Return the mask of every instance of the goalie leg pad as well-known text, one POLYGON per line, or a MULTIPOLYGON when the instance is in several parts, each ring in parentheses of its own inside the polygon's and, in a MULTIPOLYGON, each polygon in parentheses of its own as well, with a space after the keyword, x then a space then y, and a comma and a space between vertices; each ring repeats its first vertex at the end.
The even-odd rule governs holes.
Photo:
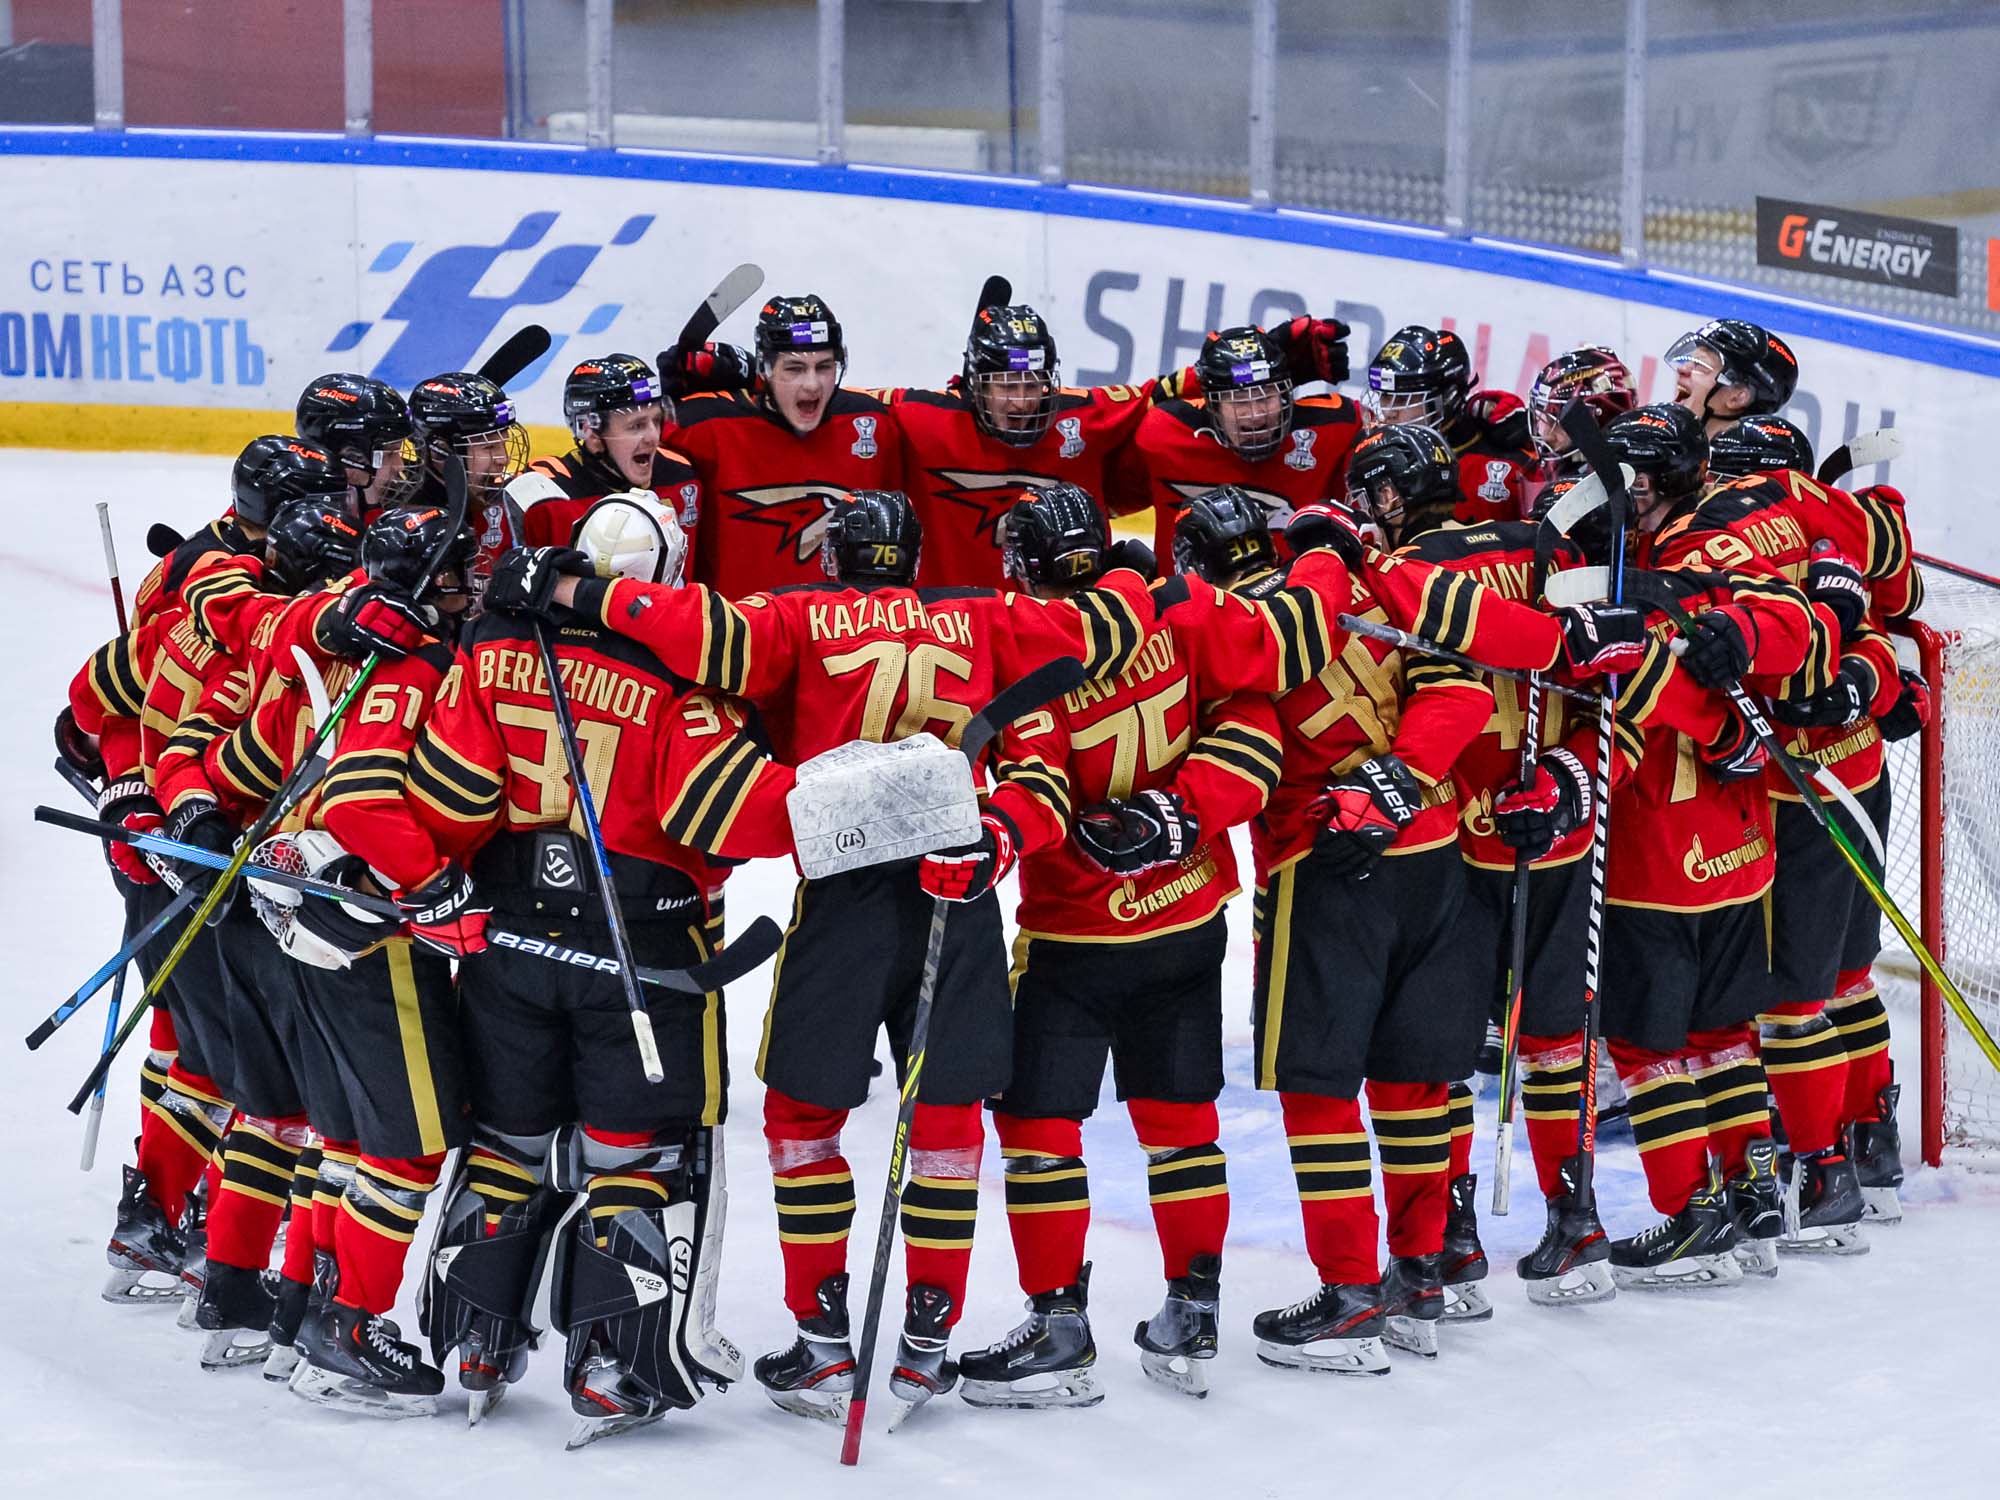
POLYGON ((684 1200, 656 1210, 625 1209, 603 1224, 603 1248, 587 1214, 577 1216, 558 1239, 551 1316, 566 1335, 565 1384, 574 1394, 580 1390, 594 1363, 609 1358, 641 1398, 662 1407, 690 1408, 701 1398, 703 1373, 688 1356, 683 1335, 693 1304, 693 1265, 698 1233, 694 1203, 684 1200))

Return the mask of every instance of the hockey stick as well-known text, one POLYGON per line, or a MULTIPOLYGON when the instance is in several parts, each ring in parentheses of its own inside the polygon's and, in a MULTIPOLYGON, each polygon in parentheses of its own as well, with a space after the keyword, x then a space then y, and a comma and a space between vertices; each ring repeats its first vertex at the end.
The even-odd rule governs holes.
POLYGON ((644 1073, 649 1084, 662 1084, 665 1078, 653 1025, 634 973, 636 962, 624 916, 616 892, 613 872, 576 734, 575 723, 546 624, 538 619, 532 623, 575 799, 594 858, 602 900, 644 1073))
POLYGON ((475 373, 504 388, 511 381, 548 351, 553 341, 548 329, 537 324, 528 324, 512 335, 483 362, 475 373))
POLYGON ((976 323, 979 313, 989 306, 1007 306, 1012 304, 1013 294, 1011 283, 1005 276, 989 275, 983 283, 974 312, 974 322, 976 323))
MULTIPOLYGON (((715 287, 691 315, 680 331, 675 348, 680 351, 693 350, 708 342, 721 324, 756 293, 763 285, 764 273, 757 264, 745 262, 732 269, 715 287)), ((663 371, 668 355, 663 352, 660 357, 663 371)))
POLYGON ((1858 433, 1831 454, 1819 465, 1815 477, 1821 484, 1829 484, 1856 470, 1889 462, 1902 455, 1904 445, 1901 436, 1895 429, 1882 428, 1858 433))
MULTIPOLYGON (((130 631, 107 502, 98 501, 96 508, 116 621, 121 638, 130 631)), ((100 1081, 90 1104, 80 1161, 80 1171, 92 1170, 105 1105, 109 1075, 100 1081)), ((108 1004, 100 1052, 110 1046, 117 1033, 123 1003, 126 969, 120 968, 108 1004)))
MULTIPOLYGON (((1738 680, 1724 684, 1724 694, 1800 795, 1803 804, 1820 828, 1828 834, 1857 878, 1918 960, 1995 1071, 2000 1073, 2000 1046, 1966 1001, 1962 994, 1887 891, 1880 876, 1863 859, 1848 836, 1830 816, 1827 807, 1795 760, 1785 751, 1759 706, 1738 680)), ((1635 597, 1665 613, 1684 637, 1694 621, 1663 581, 1636 572, 1633 578, 1635 597)), ((1861 826, 1869 826, 1865 814, 1861 815, 1861 826)))
POLYGON ((149 527, 146 538, 147 550, 157 559, 165 559, 185 541, 185 537, 166 523, 156 522, 149 527))
MULTIPOLYGON (((869 1386, 895 1236, 910 1130, 921 1081, 950 905, 944 898, 934 898, 918 996, 913 1014, 867 1300, 840 1458, 841 1465, 858 1464, 869 1386)), ((1004 690, 966 723, 958 745, 968 762, 974 762, 1002 727, 1085 682, 1086 674, 1078 659, 1063 656, 1036 668, 1004 690)))
MULTIPOLYGON (((743 978, 775 954, 782 939, 781 929, 769 916, 760 916, 732 942, 705 961, 685 968, 663 969, 634 965, 637 980, 685 993, 703 994, 743 978)), ((42 805, 35 810, 36 822, 126 844, 168 859, 222 870, 229 863, 226 856, 159 835, 140 832, 42 805)), ((245 863, 239 876, 337 901, 399 923, 406 916, 391 900, 339 884, 255 863, 245 863)), ((532 936, 488 928, 487 937, 495 945, 560 964, 613 974, 623 972, 618 960, 532 936)), ((29 1045, 40 1045, 33 1036, 29 1045)))
MULTIPOLYGON (((1597 1061, 1601 1022, 1601 982, 1608 842, 1610 826, 1611 772, 1619 682, 1609 677, 1599 700, 1597 762, 1594 768, 1590 883, 1586 940, 1577 1172, 1573 1198, 1579 1210, 1593 1210, 1597 1061)), ((1579 398, 1563 412, 1560 423, 1607 493, 1611 516, 1610 602, 1623 603, 1626 540, 1631 508, 1626 469, 1619 464, 1586 405, 1579 398)))
MULTIPOLYGON (((1499 678, 1517 682, 1534 682, 1541 678, 1540 673, 1488 664, 1449 649, 1426 638, 1385 623, 1343 613, 1336 617, 1340 628, 1352 634, 1363 636, 1499 678)), ((1597 703, 1598 695, 1566 683, 1544 680, 1538 680, 1542 689, 1580 702, 1597 703)))

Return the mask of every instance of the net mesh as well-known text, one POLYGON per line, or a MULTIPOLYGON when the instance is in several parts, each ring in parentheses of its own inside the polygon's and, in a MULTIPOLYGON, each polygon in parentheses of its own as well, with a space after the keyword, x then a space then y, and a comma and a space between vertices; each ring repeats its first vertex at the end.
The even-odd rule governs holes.
MULTIPOLYGON (((2000 763, 2000 588, 1928 566, 1924 571, 1925 601, 1917 617, 1934 635, 1935 660, 1925 664, 1916 639, 1899 642, 1907 666, 1926 668, 1931 677, 1940 733, 1935 737, 1942 776, 1942 817, 1928 827, 1922 807, 1922 767, 1929 736, 1912 736, 1887 747, 1893 804, 1887 887, 1901 909, 1918 927, 1988 1031, 2000 1033, 2000 799, 1991 779, 2000 763), (1927 921, 1920 914, 1922 869, 1932 859, 1942 861, 1942 910, 1927 921)), ((2000 1079, 1957 1018, 1946 1015, 1942 1031, 1942 1139, 1953 1154, 2000 1160, 2000 1079)), ((1883 923, 1885 994, 1904 1025, 1918 1023, 1919 966, 1889 924, 1883 923)))

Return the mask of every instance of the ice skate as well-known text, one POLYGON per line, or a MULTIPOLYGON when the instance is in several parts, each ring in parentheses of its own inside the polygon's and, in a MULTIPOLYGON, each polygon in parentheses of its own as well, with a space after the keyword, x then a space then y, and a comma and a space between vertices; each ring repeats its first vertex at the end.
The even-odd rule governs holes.
POLYGON ((1162 1308, 1134 1330, 1143 1372, 1153 1381, 1201 1400, 1208 1394, 1207 1364, 1217 1352, 1220 1257, 1200 1254, 1191 1258, 1186 1276, 1169 1280, 1162 1308))
POLYGON ((335 1302, 317 1319, 311 1320, 305 1334, 305 1358, 293 1375, 291 1390, 308 1401, 366 1415, 393 1418, 434 1415, 444 1380, 441 1372, 424 1362, 417 1347, 402 1340, 399 1327, 389 1319, 335 1302))
POLYGON ((1782 1192, 1777 1173, 1777 1146, 1772 1140, 1754 1142, 1746 1150, 1746 1171, 1730 1180, 1727 1191, 1730 1211, 1737 1233, 1735 1255, 1745 1275, 1769 1278, 1777 1276, 1779 1266, 1778 1243, 1783 1221, 1782 1192))
POLYGON ((1530 1303, 1542 1306, 1580 1306, 1612 1299, 1617 1290, 1609 1264, 1610 1242, 1593 1206, 1580 1205, 1576 1192, 1580 1169, 1579 1159, 1573 1156, 1563 1162, 1558 1171, 1562 1192, 1546 1201, 1547 1218, 1544 1234, 1534 1250, 1517 1262, 1517 1272, 1530 1303))
MULTIPOLYGON (((615 1358, 596 1351, 586 1355, 571 1385, 572 1408, 579 1416, 565 1445, 571 1452, 603 1439, 660 1421, 673 1407, 632 1380, 615 1358)), ((504 1382, 477 1394, 496 1397, 507 1388, 504 1382)), ((491 1411, 490 1400, 481 1411, 491 1411)))
POLYGON ((1794 1157, 1784 1193, 1783 1231, 1775 1246, 1786 1254, 1861 1255, 1870 1248, 1861 1223, 1866 1211, 1855 1165, 1842 1149, 1837 1147, 1794 1157))
POLYGON ((297 1344, 300 1329, 312 1291, 311 1285, 280 1276, 274 1277, 272 1313, 268 1331, 270 1346, 262 1368, 265 1380, 282 1383, 289 1382, 300 1360, 297 1344))
POLYGON ((263 1364, 272 1350, 271 1328, 275 1302, 264 1272, 211 1263, 196 1302, 196 1326, 206 1334, 200 1357, 201 1369, 212 1371, 263 1364))
POLYGON ((1089 1266, 1086 1262, 1076 1284, 1030 1297, 1028 1318, 996 1344, 966 1354, 960 1361, 963 1400, 978 1407, 1026 1409, 1094 1406, 1104 1399, 1093 1374, 1096 1352, 1087 1316, 1089 1266))
POLYGON ((1267 1365, 1341 1375, 1387 1375, 1391 1366, 1383 1344, 1384 1323, 1381 1288, 1377 1285, 1323 1284, 1313 1295, 1289 1307, 1259 1313, 1252 1326, 1258 1340, 1257 1357, 1267 1365))
POLYGON ((111 1272, 102 1289, 103 1300, 119 1305, 178 1306, 184 1291, 180 1276, 187 1249, 178 1231, 147 1193, 145 1177, 134 1168, 126 1166, 114 1229, 106 1253, 111 1272))
POLYGON ((942 1289, 921 1284, 909 1288, 906 1300, 906 1319, 888 1381, 890 1393, 901 1405, 892 1415, 888 1430, 895 1431, 913 1412, 935 1396, 950 1391, 958 1381, 959 1366, 947 1356, 952 1299, 942 1289))
POLYGON ((1433 1360, 1439 1353, 1437 1328, 1444 1309, 1441 1254, 1393 1257, 1382 1275, 1381 1290, 1384 1321, 1383 1339, 1390 1347, 1433 1360))
POLYGON ((1734 1253, 1736 1234, 1726 1191, 1712 1168, 1708 1185, 1693 1196, 1679 1212, 1635 1236, 1611 1243, 1610 1259, 1613 1276, 1618 1288, 1636 1290, 1701 1290, 1741 1282, 1743 1270, 1734 1253))
POLYGON ((798 1322, 798 1336, 789 1348, 765 1354, 755 1361, 752 1374, 777 1406, 794 1414, 815 1420, 844 1421, 854 1378, 855 1359, 849 1338, 847 1303, 848 1275, 844 1272, 826 1278, 816 1291, 820 1314, 798 1322))
POLYGON ((1490 1266, 1479 1237, 1475 1200, 1478 1180, 1475 1173, 1456 1176, 1450 1184, 1450 1202, 1444 1232, 1442 1272, 1445 1302, 1442 1320, 1448 1323, 1471 1323, 1491 1320, 1492 1303, 1479 1283, 1486 1278, 1490 1266))
POLYGON ((1882 1225, 1900 1223, 1903 1213, 1898 1191, 1904 1179, 1897 1114, 1901 1086, 1893 1083, 1884 1086, 1877 1096, 1878 1119, 1855 1121, 1850 1127, 1849 1152, 1855 1166, 1864 1203, 1864 1223, 1882 1225))

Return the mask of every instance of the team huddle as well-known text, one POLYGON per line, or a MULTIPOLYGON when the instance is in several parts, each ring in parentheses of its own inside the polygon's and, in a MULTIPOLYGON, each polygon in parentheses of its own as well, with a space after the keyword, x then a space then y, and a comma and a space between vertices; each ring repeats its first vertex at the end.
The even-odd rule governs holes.
POLYGON ((1474 1073, 1500 1073, 1506 1122, 1518 1096, 1548 1225, 1517 1271, 1530 1301, 1553 1306, 1778 1275, 1783 1254, 1856 1254, 1897 1208, 1901 1171, 1874 907, 1830 840, 1800 768, 1886 832, 1883 743, 1920 728, 1930 700, 1885 633, 1922 601, 1900 494, 1825 483, 1786 405, 1798 371, 1783 340, 1736 319, 1707 322, 1668 349, 1676 399, 1645 406, 1613 351, 1583 346, 1549 363, 1526 398, 1481 388, 1457 334, 1405 326, 1368 361, 1366 401, 1348 399, 1347 326, 1329 318, 1210 332, 1192 366, 1141 386, 1066 389, 1044 319, 1006 298, 977 310, 958 375, 937 389, 849 389, 841 323, 810 295, 765 303, 750 348, 684 341, 655 367, 620 353, 577 364, 563 388, 573 450, 533 460, 498 371, 440 373, 407 396, 356 373, 311 381, 291 433, 243 449, 226 513, 167 552, 135 597, 132 622, 77 671, 55 735, 73 780, 91 782, 108 860, 153 998, 138 1135, 109 1246, 108 1301, 180 1306, 210 1368, 255 1364, 311 1401, 385 1416, 433 1412, 453 1365, 477 1421, 528 1368, 544 1280, 581 1442, 658 1419, 749 1373, 788 1412, 844 1420, 858 1377, 847 1246, 858 1199, 841 1134, 869 1090, 879 1036, 916 1076, 899 1213, 909 1287, 887 1386, 907 1410, 954 1389, 975 1407, 1095 1404, 1082 1123, 1097 1107, 1107 1058, 1143 1157, 1165 1289, 1133 1340, 1148 1376, 1199 1397, 1216 1351, 1229 1194, 1221 1127, 1224 906, 1243 886, 1229 831, 1244 824, 1254 870, 1254 1082, 1279 1097, 1313 1277, 1250 1327, 1265 1364, 1346 1375, 1387 1374, 1385 1347, 1435 1357, 1443 1325, 1490 1319, 1471 1165, 1474 1073), (727 1104, 724 897, 733 868, 769 857, 801 870, 763 1013, 757 1064, 793 1344, 746 1362, 715 1324, 727 1104), (991 1348, 957 1351, 988 1131, 997 1140, 1025 1321, 991 1348), (1658 1224, 1603 1226, 1592 1191, 1600 1047, 1620 1082, 1658 1224), (993 726, 981 711, 1055 662, 1066 686, 993 726), (868 832, 808 841, 803 811, 846 800, 868 832), (416 1273, 420 1345, 387 1316, 416 1273), (1152 517, 1152 542, 1113 539, 1111 516, 1152 517), (429 1197, 442 1190, 435 1241, 409 1265, 429 1197), (1019 882, 1011 963, 997 887, 1019 882))

